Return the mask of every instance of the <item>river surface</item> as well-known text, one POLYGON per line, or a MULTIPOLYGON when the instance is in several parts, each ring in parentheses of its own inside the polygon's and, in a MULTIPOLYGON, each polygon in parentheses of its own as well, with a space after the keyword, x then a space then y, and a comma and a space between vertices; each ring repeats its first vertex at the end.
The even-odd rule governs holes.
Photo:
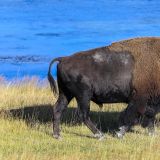
MULTIPOLYGON (((85 50, 110 44, 111 42, 134 37, 147 36, 160 36, 160 0, 90 0, 14 0, 0 0, 0 76, 4 76, 8 78, 17 78, 25 76, 31 76, 35 75, 45 79, 47 72, 49 63, 52 58, 69 55, 78 51, 85 50)), ((55 67, 52 72, 54 76, 56 75, 55 67)))

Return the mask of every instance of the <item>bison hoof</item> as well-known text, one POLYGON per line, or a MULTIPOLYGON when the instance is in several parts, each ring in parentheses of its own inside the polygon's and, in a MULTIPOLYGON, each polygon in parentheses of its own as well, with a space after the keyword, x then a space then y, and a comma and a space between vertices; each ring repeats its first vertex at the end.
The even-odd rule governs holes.
POLYGON ((149 131, 148 134, 150 136, 156 136, 156 132, 154 131, 149 131))
POLYGON ((59 135, 53 135, 54 138, 58 140, 62 140, 62 137, 59 135))
POLYGON ((105 135, 103 135, 99 138, 97 139, 100 141, 101 141, 105 139, 105 135))
POLYGON ((116 137, 120 139, 122 139, 124 135, 120 132, 116 132, 116 137))
POLYGON ((103 140, 105 137, 105 135, 100 132, 100 133, 93 134, 95 135, 93 136, 99 140, 103 140))

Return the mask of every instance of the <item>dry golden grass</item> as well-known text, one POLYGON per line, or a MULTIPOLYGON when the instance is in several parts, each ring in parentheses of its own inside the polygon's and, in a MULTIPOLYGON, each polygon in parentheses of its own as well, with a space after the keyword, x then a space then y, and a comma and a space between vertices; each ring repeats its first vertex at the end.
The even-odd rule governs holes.
POLYGON ((157 135, 153 137, 149 137, 146 131, 140 127, 135 127, 134 132, 125 134, 127 135, 122 141, 112 136, 112 132, 117 126, 117 122, 119 113, 126 105, 123 104, 105 105, 102 112, 99 110, 98 106, 92 103, 91 110, 91 119, 99 125, 105 133, 106 139, 102 141, 93 138, 91 132, 83 125, 73 125, 75 108, 76 104, 74 99, 70 104, 67 113, 63 115, 62 124, 62 133, 63 139, 62 141, 58 141, 52 138, 52 109, 51 105, 53 105, 56 99, 51 92, 47 82, 43 81, 43 82, 34 77, 35 78, 25 78, 21 81, 15 80, 11 82, 1 81, 0 90, 0 106, 1 110, 0 119, 0 159, 5 160, 67 160, 83 160, 87 159, 100 160, 122 160, 160 160, 160 143, 159 141, 160 137, 158 128, 156 127, 157 135))

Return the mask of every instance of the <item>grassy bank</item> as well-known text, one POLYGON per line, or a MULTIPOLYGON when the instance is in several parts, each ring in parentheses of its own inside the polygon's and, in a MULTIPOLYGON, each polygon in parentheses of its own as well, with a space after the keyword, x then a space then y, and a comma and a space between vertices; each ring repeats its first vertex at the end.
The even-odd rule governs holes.
MULTIPOLYGON (((22 80, 14 80, 8 82, 0 78, 0 145, 0 159, 17 160, 53 160, 63 160, 67 159, 72 160, 89 159, 98 160, 102 159, 127 160, 142 160, 140 159, 149 160, 160 160, 160 141, 159 143, 160 136, 159 134, 153 137, 148 137, 146 130, 139 127, 135 127, 133 132, 127 133, 125 138, 122 141, 113 137, 112 133, 117 126, 117 121, 119 113, 125 106, 124 104, 104 105, 102 112, 93 102, 91 105, 91 117, 96 124, 106 133, 106 139, 102 141, 98 141, 92 137, 92 133, 83 125, 75 125, 75 109, 76 103, 74 99, 71 103, 62 120, 62 133, 63 139, 62 141, 58 141, 52 138, 52 106, 56 99, 52 94, 46 80, 43 81, 35 78, 25 78, 22 80)), ((160 130, 156 128, 157 134, 160 130)))

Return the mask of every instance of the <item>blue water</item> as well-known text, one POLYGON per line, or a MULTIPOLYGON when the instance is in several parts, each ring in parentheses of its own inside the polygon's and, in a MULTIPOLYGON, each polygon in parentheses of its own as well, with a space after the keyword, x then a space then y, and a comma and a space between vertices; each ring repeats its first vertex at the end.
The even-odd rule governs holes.
MULTIPOLYGON (((75 52, 88 49, 102 46, 110 44, 111 42, 138 36, 160 36, 160 0, 90 0, 81 0, 83 1, 75 0, 0 0, 0 75, 7 77, 7 78, 20 77, 27 75, 36 75, 42 78, 46 77, 49 61, 55 57, 69 55, 75 52)), ((55 70, 53 70, 53 74, 55 75, 55 70)))

